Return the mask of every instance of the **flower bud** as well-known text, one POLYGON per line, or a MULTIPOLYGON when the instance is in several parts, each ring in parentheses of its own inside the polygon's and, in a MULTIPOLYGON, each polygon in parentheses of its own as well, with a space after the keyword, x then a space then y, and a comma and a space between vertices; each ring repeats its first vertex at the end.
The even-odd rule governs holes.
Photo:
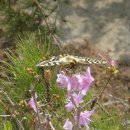
POLYGON ((49 82, 51 78, 51 71, 49 70, 45 70, 44 73, 44 78, 49 82))

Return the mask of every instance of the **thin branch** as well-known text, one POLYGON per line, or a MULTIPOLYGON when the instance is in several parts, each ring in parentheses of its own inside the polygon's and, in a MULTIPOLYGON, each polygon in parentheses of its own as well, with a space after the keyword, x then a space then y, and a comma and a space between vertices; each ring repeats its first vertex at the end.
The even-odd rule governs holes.
POLYGON ((15 105, 9 96, 5 91, 4 93, 12 106, 16 106, 15 105))
POLYGON ((21 122, 16 118, 16 120, 20 129, 21 130, 25 130, 21 122))
POLYGON ((110 94, 107 94, 108 96, 116 100, 117 100, 122 104, 129 108, 129 104, 125 103, 125 101, 121 99, 110 94))
POLYGON ((83 106, 82 105, 81 110, 85 109, 88 105, 96 101, 97 103, 97 95, 96 97, 89 101, 83 106))
POLYGON ((10 117, 12 115, 0 115, 0 117, 10 117))
POLYGON ((61 42, 57 36, 52 33, 49 25, 46 19, 45 15, 42 10, 42 8, 38 1, 37 0, 33 0, 33 1, 39 9, 41 12, 44 18, 44 19, 46 26, 47 27, 50 34, 54 41, 58 43, 59 44, 57 44, 60 50, 62 50, 61 46, 61 42))
POLYGON ((104 87, 98 95, 94 98, 85 104, 81 109, 81 110, 86 108, 88 105, 92 103, 91 108, 92 109, 97 102, 99 98, 100 96, 101 98, 101 96, 104 92, 107 87, 107 86, 111 79, 113 75, 110 75, 110 76, 107 81, 104 87))
MULTIPOLYGON (((12 108, 15 112, 15 105, 7 93, 3 90, 0 91, 3 91, 4 96, 5 95, 12 106, 12 108)), ((17 117, 13 119, 17 120, 16 121, 18 125, 20 130, 24 130, 24 128, 22 124, 17 117)), ((8 116, 9 116, 9 115, 8 114, 8 116)))
POLYGON ((98 105, 107 115, 112 116, 99 102, 97 102, 98 105))
POLYGON ((52 130, 56 130, 55 129, 52 124, 50 120, 49 123, 49 124, 52 130))
POLYGON ((128 114, 128 110, 125 110, 125 115, 124 113, 125 118, 124 116, 125 120, 125 130, 128 130, 128 116, 127 118, 128 114))
POLYGON ((107 86, 111 79, 113 75, 111 74, 106 83, 104 87, 97 97, 100 97, 104 92, 107 87, 107 86))
POLYGON ((50 90, 51 86, 49 82, 49 78, 48 80, 45 75, 45 71, 44 68, 40 68, 42 69, 42 74, 43 80, 45 87, 46 97, 47 103, 49 103, 51 98, 50 95, 50 90))

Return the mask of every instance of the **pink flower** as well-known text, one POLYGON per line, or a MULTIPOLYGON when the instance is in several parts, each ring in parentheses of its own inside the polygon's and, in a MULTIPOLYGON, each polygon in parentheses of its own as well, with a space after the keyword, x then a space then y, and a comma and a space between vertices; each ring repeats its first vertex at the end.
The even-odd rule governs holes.
POLYGON ((73 128, 73 124, 68 120, 70 119, 67 119, 63 127, 64 129, 65 130, 72 130, 73 128))
POLYGON ((80 92, 78 94, 74 93, 76 94, 72 94, 74 95, 72 96, 75 103, 78 108, 79 104, 83 102, 83 98, 82 100, 83 96, 80 92))
POLYGON ((116 64, 115 60, 111 60, 110 63, 111 66, 115 66, 116 64))
MULTIPOLYGON (((57 82, 60 86, 61 87, 67 89, 67 98, 69 101, 67 105, 66 106, 68 112, 69 112, 73 109, 74 109, 78 110, 79 106, 83 101, 83 99, 82 99, 85 94, 86 96, 87 91, 89 90, 90 86, 94 80, 94 79, 91 74, 90 69, 90 67, 88 67, 85 74, 79 74, 81 73, 75 74, 72 76, 68 76, 63 72, 61 72, 61 73, 56 76, 58 76, 57 81, 57 82)), ((84 126, 85 126, 87 130, 89 129, 89 126, 88 125, 91 120, 90 119, 91 114, 92 116, 93 110, 91 111, 87 111, 79 113, 80 114, 78 123, 79 127, 84 126)), ((72 130, 73 128, 73 124, 68 120, 70 119, 67 119, 63 127, 66 130, 72 130)), ((74 116, 74 120, 78 119, 76 118, 78 117, 74 116)))
POLYGON ((57 75, 57 81, 58 85, 62 88, 66 88, 68 92, 68 95, 73 92, 76 91, 80 90, 79 89, 79 83, 77 78, 74 74, 72 77, 70 77, 66 75, 65 74, 63 71, 61 73, 57 75))
POLYGON ((71 100, 65 107, 66 107, 68 112, 70 112, 74 107, 74 105, 71 100))
MULTIPOLYGON (((92 110, 90 111, 81 112, 80 114, 79 121, 79 126, 84 125, 82 126, 86 126, 87 129, 89 129, 88 124, 89 124, 91 120, 90 121, 90 116, 93 114, 94 110, 92 110)), ((76 117, 75 118, 76 120, 76 117)))
POLYGON ((65 88, 67 88, 68 84, 69 77, 62 71, 61 73, 57 75, 57 83, 58 83, 60 87, 65 88))
POLYGON ((78 94, 74 93, 73 95, 69 96, 70 100, 71 100, 66 106, 68 112, 70 112, 75 106, 75 104, 77 108, 78 107, 80 103, 84 102, 83 101, 82 97, 84 96, 80 93, 78 94), (71 99, 72 98, 74 99, 71 99), (72 102, 72 100, 73 100, 73 101, 72 102))
MULTIPOLYGON (((30 106, 31 107, 32 107, 35 112, 37 112, 36 105, 34 101, 34 100, 33 96, 28 103, 30 106)), ((37 98, 37 94, 35 94, 35 98, 37 98)))
POLYGON ((90 67, 87 68, 89 69, 87 69, 85 74, 84 75, 80 74, 76 74, 71 77, 65 75, 65 73, 63 72, 57 75, 58 76, 57 81, 57 82, 62 88, 66 88, 68 92, 68 96, 69 95, 72 93, 81 91, 83 95, 85 95, 89 88, 91 84, 94 80, 94 79, 91 75, 90 71, 90 67))
POLYGON ((69 78, 68 82, 67 91, 68 91, 68 95, 74 92, 78 92, 79 90, 79 86, 80 88, 79 84, 80 86, 78 79, 74 74, 73 76, 69 78))
POLYGON ((86 71, 86 74, 85 74, 88 80, 89 85, 91 85, 91 84, 94 80, 94 79, 91 74, 90 69, 90 67, 88 67, 86 71))
POLYGON ((95 79, 91 76, 90 67, 88 67, 86 71, 86 74, 84 75, 79 75, 81 74, 76 75, 79 81, 80 87, 79 88, 83 95, 86 95, 86 93, 89 89, 91 84, 94 80, 95 79))

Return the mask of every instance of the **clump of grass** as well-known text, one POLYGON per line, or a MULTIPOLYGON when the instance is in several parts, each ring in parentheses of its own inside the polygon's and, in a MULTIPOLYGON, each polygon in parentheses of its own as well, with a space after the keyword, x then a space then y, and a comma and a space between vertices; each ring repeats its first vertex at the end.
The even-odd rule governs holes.
MULTIPOLYGON (((39 40, 35 36, 34 34, 31 35, 29 37, 29 35, 19 39, 17 45, 15 53, 10 50, 7 51, 6 54, 9 62, 5 61, 3 61, 1 68, 1 74, 2 78, 0 78, 0 83, 1 87, 8 91, 8 94, 12 96, 11 97, 15 99, 15 100, 23 98, 25 89, 29 89, 30 85, 30 84, 34 82, 33 76, 28 72, 30 68, 36 75, 40 73, 39 72, 38 67, 37 69, 36 64, 38 64, 43 57, 44 59, 53 53, 54 52, 50 51, 52 47, 51 46, 51 41, 48 37, 47 39, 46 35, 42 37, 46 37, 43 42, 41 44, 41 40, 39 40)), ((43 83, 40 83, 37 88, 40 93, 42 88, 43 91, 43 83)), ((53 85, 54 83, 54 79, 53 81, 53 85)), ((42 40, 43 41, 43 38, 42 40)))
POLYGON ((1 86, 6 89, 5 90, 9 91, 10 94, 15 98, 16 95, 16 99, 21 98, 23 95, 24 89, 30 85, 30 84, 33 80, 31 76, 27 71, 27 68, 31 68, 35 70, 36 70, 36 68, 35 66, 38 62, 40 57, 44 56, 45 55, 45 51, 44 47, 42 47, 38 48, 38 45, 36 39, 34 35, 27 37, 24 39, 20 39, 18 42, 17 49, 15 53, 11 52, 10 50, 7 52, 5 52, 9 61, 10 62, 3 61, 3 66, 1 67, 2 73, 1 86))
POLYGON ((108 111, 110 115, 108 115, 108 114, 104 112, 100 109, 100 108, 96 110, 97 115, 96 113, 94 117, 93 115, 93 119, 91 119, 95 121, 92 123, 91 122, 91 127, 94 128, 105 130, 122 130, 124 126, 123 125, 121 122, 122 122, 122 118, 123 118, 120 114, 119 116, 113 108, 113 110, 111 109, 112 112, 110 112, 108 111))
MULTIPOLYGON (((13 111, 16 110, 20 112, 19 116, 22 120, 25 115, 29 120, 22 124, 24 124, 25 128, 29 128, 27 124, 27 122, 31 122, 32 119, 31 114, 26 114, 28 113, 28 109, 19 107, 19 102, 23 101, 28 102, 31 97, 31 91, 30 93, 31 88, 31 84, 35 84, 38 97, 41 101, 46 102, 45 99, 44 83, 43 79, 40 78, 41 81, 37 82, 36 83, 34 77, 36 76, 37 77, 41 75, 41 70, 35 66, 40 62, 40 60, 50 57, 49 56, 49 55, 58 53, 56 46, 53 46, 51 41, 49 37, 48 38, 46 34, 44 34, 44 40, 40 38, 35 37, 35 34, 30 35, 27 35, 23 37, 19 38, 15 52, 8 50, 5 52, 7 57, 7 61, 3 61, 1 66, 0 69, 1 71, 0 76, 1 74, 0 83, 0 88, 2 88, 8 95, 14 103, 16 107, 11 109, 11 106, 6 104, 9 104, 7 97, 3 94, 2 102, 1 103, 5 104, 5 107, 1 106, 0 109, 0 113, 8 114, 6 113, 12 114, 13 111)), ((61 100, 63 100, 64 96, 64 91, 58 90, 58 89, 55 84, 55 82, 56 76, 54 71, 52 70, 51 82, 51 86, 50 93, 53 94, 58 94, 59 96, 60 97, 62 95, 63 98, 60 98, 56 103, 54 100, 54 106, 55 108, 64 104, 61 100)), ((17 127, 16 124, 13 124, 14 128, 17 127)), ((1 120, 1 124, 3 122, 2 118, 1 120)), ((27 105, 26 103, 23 105, 27 105)), ((2 126, 1 129, 3 128, 2 126)))

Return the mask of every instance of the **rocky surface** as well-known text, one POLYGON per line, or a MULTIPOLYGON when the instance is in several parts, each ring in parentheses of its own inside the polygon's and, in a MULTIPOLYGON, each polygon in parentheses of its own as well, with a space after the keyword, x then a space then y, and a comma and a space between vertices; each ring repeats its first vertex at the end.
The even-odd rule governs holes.
POLYGON ((62 1, 59 6, 59 18, 62 19, 58 22, 59 30, 60 34, 62 34, 61 39, 66 43, 67 41, 67 43, 73 40, 85 38, 90 39, 97 47, 98 48, 106 52, 107 51, 109 50, 109 54, 111 58, 116 59, 122 60, 124 62, 130 63, 130 0, 77 0, 79 1, 71 0, 64 0, 64 2, 62 1))

